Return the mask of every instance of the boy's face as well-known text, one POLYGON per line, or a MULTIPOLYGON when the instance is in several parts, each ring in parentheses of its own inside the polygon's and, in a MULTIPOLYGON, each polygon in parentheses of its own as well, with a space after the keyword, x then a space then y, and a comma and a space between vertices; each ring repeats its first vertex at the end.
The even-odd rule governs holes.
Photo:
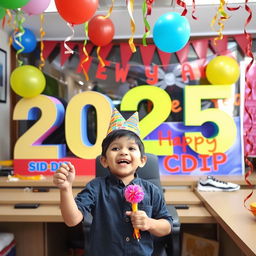
POLYGON ((141 157, 141 153, 138 146, 133 139, 123 136, 125 137, 118 138, 111 143, 108 148, 106 152, 106 157, 102 156, 101 159, 101 163, 105 168, 109 168, 110 172, 120 179, 126 184, 127 184, 134 178, 134 174, 138 167, 143 167, 146 162, 146 156, 141 157))

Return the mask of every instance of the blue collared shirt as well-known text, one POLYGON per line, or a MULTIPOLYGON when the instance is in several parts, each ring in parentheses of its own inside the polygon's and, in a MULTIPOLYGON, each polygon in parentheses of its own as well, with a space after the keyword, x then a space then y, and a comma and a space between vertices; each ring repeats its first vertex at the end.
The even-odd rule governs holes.
MULTIPOLYGON (((93 216, 93 220, 90 233, 90 247, 88 256, 151 256, 153 251, 153 244, 152 235, 147 231, 140 231, 141 239, 139 242, 133 237, 133 227, 130 220, 130 217, 126 216, 126 211, 131 211, 131 204, 125 200, 124 191, 126 187, 122 181, 110 174, 109 176, 96 178, 86 185, 86 187, 76 196, 75 200, 79 209, 82 213, 85 219, 90 212, 93 216)), ((136 184, 141 186, 145 194, 144 198, 138 205, 138 209, 145 211, 148 216, 155 219, 167 219, 172 225, 172 218, 168 211, 162 194, 158 187, 151 183, 136 176, 135 179, 129 184, 136 184)))

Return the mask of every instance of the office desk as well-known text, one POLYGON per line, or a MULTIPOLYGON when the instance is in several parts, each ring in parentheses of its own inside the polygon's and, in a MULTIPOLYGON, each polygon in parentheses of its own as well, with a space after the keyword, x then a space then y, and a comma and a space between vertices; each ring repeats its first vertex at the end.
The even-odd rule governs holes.
MULTIPOLYGON (((26 191, 21 188, 0 188, 0 221, 34 221, 59 222, 63 222, 59 208, 60 197, 58 188, 50 188, 49 192, 38 192, 26 191), (13 206, 17 203, 41 203, 38 209, 14 209, 13 206)), ((214 223, 215 221, 211 215, 205 208, 202 203, 192 190, 166 190, 164 195, 167 204, 188 204, 190 209, 178 210, 178 213, 181 223, 214 223)), ((81 189, 75 188, 73 190, 74 197, 81 189)))
MULTIPOLYGON (((256 217, 243 206, 243 202, 246 197, 252 190, 245 189, 233 192, 195 192, 203 202, 206 207, 216 220, 221 226, 241 249, 247 256, 256 256, 256 217)), ((256 200, 255 194, 253 194, 253 198, 248 200, 248 203, 256 200)))

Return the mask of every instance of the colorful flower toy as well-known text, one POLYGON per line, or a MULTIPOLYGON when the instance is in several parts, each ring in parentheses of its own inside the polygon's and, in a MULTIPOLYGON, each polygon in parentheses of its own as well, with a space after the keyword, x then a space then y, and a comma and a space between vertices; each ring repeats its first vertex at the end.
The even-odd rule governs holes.
MULTIPOLYGON (((138 203, 142 201, 144 197, 144 193, 142 187, 138 185, 130 185, 125 189, 124 196, 125 194, 125 199, 132 204, 132 211, 134 212, 138 210, 138 203)), ((134 231, 134 238, 135 238, 139 241, 140 237, 141 238, 140 234, 139 229, 135 228, 134 231)))

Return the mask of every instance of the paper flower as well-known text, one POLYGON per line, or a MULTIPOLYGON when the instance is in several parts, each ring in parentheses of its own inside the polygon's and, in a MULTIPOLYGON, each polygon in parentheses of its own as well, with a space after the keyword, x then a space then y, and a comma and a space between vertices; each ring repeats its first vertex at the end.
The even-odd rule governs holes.
MULTIPOLYGON (((132 205, 132 211, 134 212, 138 210, 138 203, 142 201, 144 198, 144 193, 142 188, 138 185, 129 185, 125 190, 124 194, 126 201, 130 202, 132 205)), ((139 230, 139 229, 134 228, 134 234, 133 234, 135 238, 139 241, 140 237, 141 238, 139 230)))
POLYGON ((131 203, 138 203, 142 201, 144 197, 144 193, 142 188, 140 187, 142 186, 136 185, 129 185, 125 190, 125 194, 124 192, 125 198, 126 200, 131 203))

